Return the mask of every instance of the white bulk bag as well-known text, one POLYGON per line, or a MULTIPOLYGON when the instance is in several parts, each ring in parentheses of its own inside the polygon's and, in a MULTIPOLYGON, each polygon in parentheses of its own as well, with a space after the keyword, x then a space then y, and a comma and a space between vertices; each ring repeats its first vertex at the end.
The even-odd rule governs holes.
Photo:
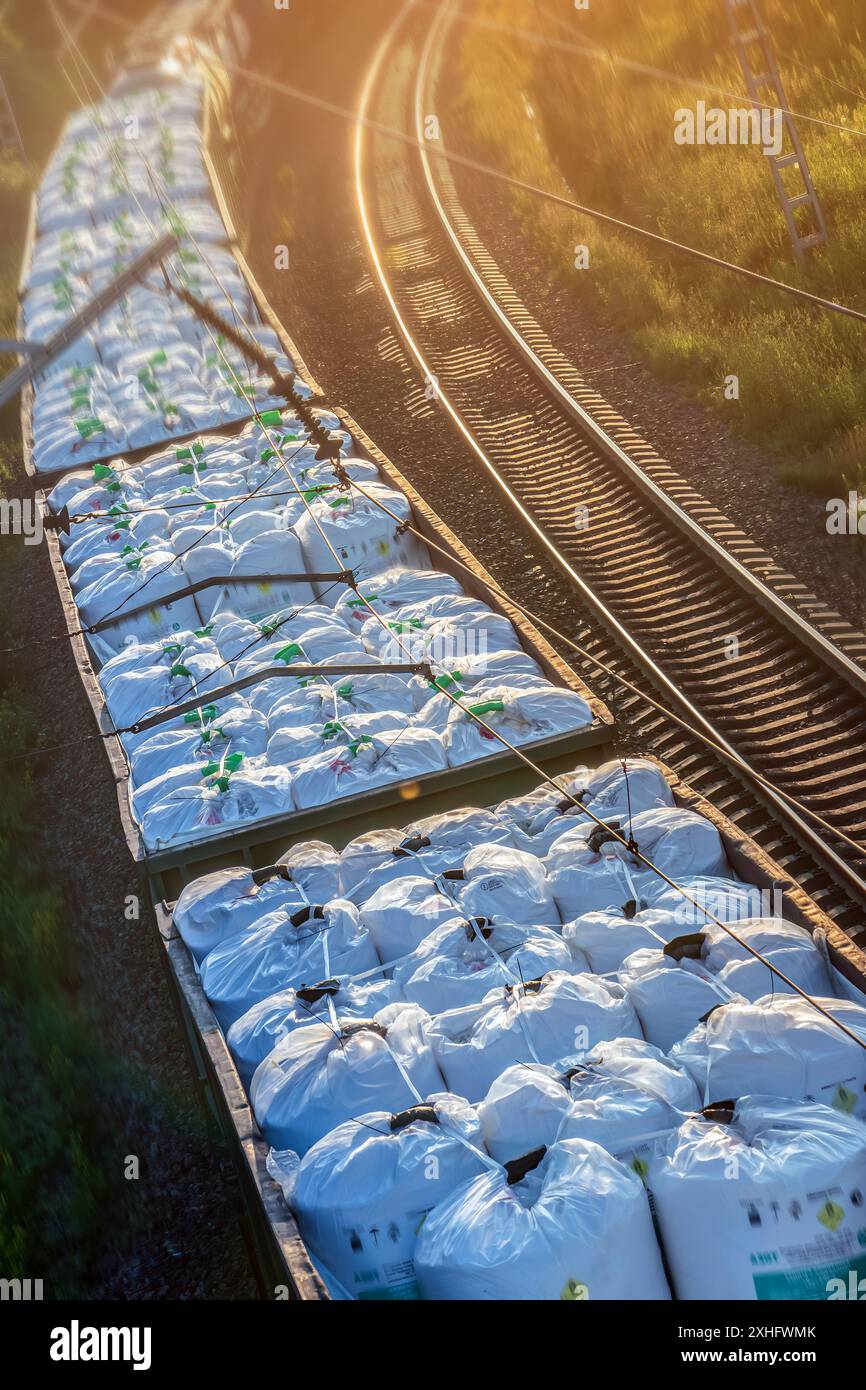
POLYGON ((526 688, 504 685, 485 688, 480 699, 472 698, 452 707, 443 738, 450 766, 455 767, 476 759, 505 752, 505 743, 494 735, 499 734, 509 743, 518 746, 588 727, 594 722, 592 712, 586 701, 575 692, 545 683, 526 688))
POLYGON ((644 1034, 649 1041, 666 1053, 689 1033, 709 1011, 737 997, 700 961, 686 958, 678 959, 656 949, 640 949, 627 958, 618 978, 629 997, 640 1020, 644 1034))
MULTIPOLYGON (((231 570, 232 576, 263 574, 304 574, 304 564, 299 542, 292 530, 280 527, 271 527, 241 544, 231 570)), ((256 619, 264 617, 278 610, 303 606, 311 600, 313 592, 312 586, 303 581, 266 581, 256 583, 234 584, 227 588, 224 603, 236 613, 256 619)), ((208 617, 214 610, 214 604, 208 607, 208 617)))
POLYGON ((403 830, 378 830, 367 832, 349 842, 342 852, 340 870, 342 890, 346 896, 358 895, 358 901, 363 901, 368 883, 372 885, 367 896, 389 878, 424 872, 432 876, 462 866, 469 851, 479 845, 511 844, 510 832, 493 813, 485 809, 459 808, 442 814, 432 815, 413 822, 403 830))
POLYGON ((571 1071, 566 1064, 542 1064, 531 1062, 521 1062, 505 1068, 492 1083, 477 1109, 485 1145, 491 1156, 501 1163, 509 1162, 531 1152, 541 1146, 550 1147, 555 1141, 571 1103, 571 1071))
POLYGON ((111 615, 113 623, 101 633, 101 639, 117 652, 128 638, 144 643, 158 636, 194 629, 199 625, 199 616, 193 598, 183 596, 169 604, 164 601, 167 595, 185 588, 188 582, 182 567, 172 552, 167 550, 149 550, 129 565, 120 565, 78 593, 76 599, 83 625, 90 626, 111 615), (130 618, 127 612, 147 604, 146 610, 130 618))
POLYGON ((428 1300, 666 1300, 670 1297, 645 1191, 639 1178, 597 1145, 577 1139, 555 1144, 526 1176, 510 1184, 506 1170, 488 1172, 459 1188, 426 1218, 416 1246, 415 1267, 422 1294, 428 1300))
MULTIPOLYGON (((159 661, 142 665, 137 664, 138 654, 144 650, 144 644, 129 648, 129 668, 116 672, 111 660, 101 672, 101 681, 108 678, 110 666, 112 678, 102 686, 115 727, 121 728, 142 719, 149 713, 155 713, 193 697, 200 697, 205 705, 211 693, 227 682, 225 665, 217 652, 202 651, 188 654, 186 647, 178 654, 158 643, 158 649, 147 643, 152 653, 159 649, 168 651, 170 662, 159 661)), ((153 730, 143 731, 149 737, 153 730)))
POLYGON ((264 1138, 275 1148, 291 1148, 303 1156, 313 1143, 345 1121, 367 1113, 372 1108, 398 1112, 416 1103, 418 1096, 434 1095, 445 1088, 425 1035, 427 1015, 415 1005, 395 1002, 379 1012, 372 1020, 353 1020, 345 1023, 311 1024, 286 1035, 256 1069, 249 1095, 264 1138))
MULTIPOLYGON (((625 846, 598 825, 579 824, 555 840, 544 861, 564 921, 590 911, 620 906, 627 902, 644 899, 650 907, 668 886, 663 878, 629 854, 625 846)), ((719 833, 707 819, 687 810, 662 808, 638 813, 630 822, 613 819, 608 823, 627 841, 630 832, 643 856, 674 881, 699 874, 723 874, 728 866, 719 833)))
POLYGON ((523 1064, 507 1069, 493 1084, 478 1110, 488 1152, 504 1163, 542 1144, 549 1145, 559 1138, 578 1138, 593 1141, 643 1174, 653 1136, 678 1125, 685 1114, 699 1110, 701 1102, 691 1076, 652 1045, 638 1038, 618 1038, 601 1045, 579 1062, 563 1061, 554 1068, 523 1064))
POLYGON ((679 1300, 764 1301, 860 1298, 865 1269, 863 1195, 866 1190, 866 1124, 821 1104, 806 1104, 760 1095, 740 1099, 720 1124, 703 1118, 690 1119, 661 1146, 651 1164, 649 1179, 674 1290, 679 1300))
POLYGON ((711 925, 711 917, 730 923, 747 918, 773 915, 773 894, 754 885, 729 877, 699 875, 694 877, 679 877, 676 889, 662 883, 660 891, 653 894, 653 907, 670 914, 679 925, 679 934, 704 929, 711 925))
POLYGON ((413 1261, 418 1234, 426 1215, 457 1188, 486 1170, 477 1117, 463 1099, 440 1093, 396 1115, 378 1109, 361 1116, 361 1123, 343 1122, 315 1144, 302 1159, 291 1197, 302 1237, 314 1256, 321 1258, 353 1296, 363 1300, 420 1299, 413 1261))
POLYGON ((386 615, 408 604, 419 602, 441 594, 463 594, 462 586, 456 578, 438 570, 427 568, 415 569, 404 566, 395 566, 364 577, 358 584, 358 593, 347 587, 338 592, 335 602, 336 611, 354 627, 360 628, 370 616, 369 604, 378 612, 386 615))
POLYGON ((486 919, 474 917, 446 923, 429 934, 414 951, 394 968, 393 979, 400 985, 402 997, 417 1003, 431 1014, 478 1003, 497 986, 538 978, 552 970, 574 973, 577 969, 564 942, 556 932, 543 926, 492 925, 486 919))
POLYGON ((371 935, 381 962, 391 962, 410 953, 436 928, 460 915, 452 899, 430 877, 410 875, 385 884, 374 892, 360 907, 360 920, 371 935))
POLYGON ((330 1021, 332 1004, 337 1016, 349 1020, 370 1018, 381 1009, 403 997, 392 981, 376 977, 357 983, 333 979, 277 992, 254 1004, 229 1027, 226 1038, 242 1081, 248 1090, 255 1070, 281 1039, 296 1028, 330 1021))
POLYGON ((398 714, 383 711, 361 716, 350 715, 346 720, 334 718, 305 727, 299 726, 280 727, 278 719, 272 716, 269 722, 272 729, 267 745, 267 755, 270 763, 294 766, 304 759, 329 751, 338 757, 347 745, 363 737, 376 738, 386 744, 398 738, 405 723, 398 714))
POLYGON ((572 1084, 573 1099, 559 1130, 558 1139, 583 1139, 599 1144, 645 1180, 656 1143, 677 1127, 687 1115, 699 1109, 700 1101, 693 1083, 687 1073, 671 1064, 659 1050, 652 1048, 655 1058, 647 1057, 628 1079, 608 1075, 603 1064, 593 1079, 579 1075, 572 1084))
POLYGON ((575 825, 591 819, 590 812, 605 822, 615 818, 627 820, 630 806, 632 816, 653 808, 672 807, 675 802, 669 784, 660 769, 648 759, 635 758, 624 760, 610 760, 594 770, 582 768, 556 779, 561 792, 546 784, 523 796, 502 803, 496 811, 527 838, 519 840, 520 846, 543 856, 557 838, 575 825), (586 807, 585 811, 574 805, 574 799, 586 807))
POLYGON ((488 918, 492 921, 533 926, 541 924, 560 927, 560 916, 541 862, 533 856, 504 844, 487 844, 473 848, 465 858, 461 878, 453 880, 453 888, 465 915, 488 918))
MULTIPOLYGON (((822 930, 812 934, 804 927, 777 917, 753 917, 740 920, 730 926, 734 936, 715 923, 708 923, 702 930, 705 942, 703 958, 709 968, 720 971, 735 965, 753 965, 761 967, 747 947, 771 958, 777 953, 791 951, 802 956, 803 962, 793 977, 798 985, 810 993, 830 994, 834 993, 826 958, 826 939, 822 930)), ((773 982, 765 972, 765 987, 760 994, 769 993, 773 982)))
POLYGON ((298 809, 304 809, 359 795, 373 788, 403 781, 411 781, 446 769, 447 765, 441 739, 432 733, 409 726, 392 736, 370 738, 365 736, 334 751, 326 751, 302 760, 294 772, 294 794, 298 809))
POLYGON ((652 908, 627 912, 620 909, 597 910, 586 913, 563 926, 562 936, 578 960, 587 959, 593 972, 604 974, 618 971, 631 954, 644 948, 652 948, 669 941, 683 933, 680 924, 672 920, 670 913, 652 908))
POLYGON ((280 907, 294 913, 309 903, 320 904, 338 896, 337 869, 337 852, 323 842, 311 841, 294 847, 275 864, 254 870, 239 867, 215 871, 196 879, 185 887, 178 898, 173 914, 174 923, 187 946, 199 963, 217 944, 260 923, 265 916, 280 907))
MULTIPOLYGON (((336 567, 332 546, 342 565, 360 575, 373 566, 379 571, 383 563, 425 569, 430 563, 426 547, 409 532, 399 533, 400 524, 413 521, 410 504, 403 494, 378 482, 369 482, 364 488, 374 500, 369 501, 358 492, 326 494, 313 500, 307 513, 299 520, 296 530, 303 550, 306 570, 310 573, 331 573, 336 567), (400 519, 397 523, 377 505, 378 500, 400 519)), ((336 602, 337 590, 319 584, 320 597, 331 606, 336 602)))
MULTIPOLYGON (((800 996, 784 995, 762 997, 759 1001, 724 1004, 672 1049, 671 1058, 690 1072, 706 1105, 751 1094, 819 1102, 866 1118, 866 1049, 847 1036, 837 1025, 800 996)), ((866 1006, 839 999, 826 998, 816 1000, 828 1013, 866 1042, 866 1006)))
POLYGON ((516 1061, 550 1062, 588 1050, 613 1037, 641 1036, 640 1026, 630 1001, 621 988, 589 974, 573 975, 554 970, 537 981, 527 981, 525 986, 492 990, 480 1004, 445 1012, 432 1020, 428 1030, 431 1046, 452 1091, 475 1101, 480 1100, 500 1073, 516 1061))
POLYGON ((291 776, 286 768, 256 767, 250 765, 229 776, 195 786, 180 786, 153 804, 143 817, 140 830, 148 850, 160 849, 180 841, 195 841, 250 822, 286 815, 293 809, 291 776))
POLYGON ((225 753, 243 753, 245 762, 265 754, 267 746, 267 730, 265 718, 252 710, 239 706, 227 710, 215 720, 187 726, 185 730, 155 729, 148 738, 138 745, 131 760, 133 781, 138 786, 164 776, 182 764, 219 762, 225 753))
POLYGON ((336 898, 326 905, 316 905, 290 910, 285 905, 267 914, 255 927, 226 938, 211 949, 203 961, 201 972, 202 986, 224 1030, 256 1003, 283 989, 311 984, 337 976, 353 976, 376 967, 379 963, 373 943, 352 904, 336 898))

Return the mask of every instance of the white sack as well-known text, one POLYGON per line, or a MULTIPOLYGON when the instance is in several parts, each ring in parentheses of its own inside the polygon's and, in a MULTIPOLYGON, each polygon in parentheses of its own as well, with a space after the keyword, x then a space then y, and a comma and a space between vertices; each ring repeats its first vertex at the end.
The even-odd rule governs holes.
POLYGON ((416 1247, 415 1268, 424 1299, 451 1300, 666 1300, 670 1297, 644 1188, 636 1176, 597 1145, 571 1139, 549 1148, 539 1165, 511 1187, 505 1172, 490 1172, 459 1188, 426 1218, 416 1247))

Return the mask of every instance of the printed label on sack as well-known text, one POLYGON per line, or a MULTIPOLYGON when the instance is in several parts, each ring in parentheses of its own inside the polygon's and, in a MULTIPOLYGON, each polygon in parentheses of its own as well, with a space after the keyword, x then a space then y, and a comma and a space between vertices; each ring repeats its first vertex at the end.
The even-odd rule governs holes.
POLYGON ((749 1257, 756 1300, 827 1300, 836 1281, 853 1280, 855 1287, 866 1268, 866 1195, 853 1173, 847 1182, 843 1179, 831 1188, 781 1195, 777 1201, 756 1193, 739 1201, 743 1229, 749 1231, 751 1250, 749 1257))
POLYGON ((753 1275, 753 1279, 757 1301, 825 1300, 832 1301, 842 1298, 866 1299, 866 1253, 844 1260, 822 1266, 753 1275))
POLYGON ((345 1252, 339 1267, 345 1272, 338 1274, 359 1300, 419 1300, 421 1296, 415 1275, 414 1256, 418 1233, 428 1211, 418 1209, 400 1214, 390 1213, 380 1218, 371 1217, 365 1222, 342 1226, 340 1233, 345 1252))

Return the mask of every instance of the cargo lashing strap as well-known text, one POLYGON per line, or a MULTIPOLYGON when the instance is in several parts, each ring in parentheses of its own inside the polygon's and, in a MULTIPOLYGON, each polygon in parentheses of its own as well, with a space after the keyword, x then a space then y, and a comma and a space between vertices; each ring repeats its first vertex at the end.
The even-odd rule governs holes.
POLYGON ((269 666, 183 702, 173 703, 151 715, 147 715, 127 726, 116 730, 118 734, 143 732, 195 711, 205 702, 215 704, 221 699, 270 679, 315 679, 369 673, 374 670, 377 674, 402 674, 426 676, 430 669, 427 663, 384 663, 374 666, 357 663, 343 663, 331 665, 295 663, 291 665, 269 666))
POLYGON ((144 603, 118 611, 84 628, 86 634, 95 635, 118 623, 151 611, 156 607, 164 607, 212 587, 224 587, 232 585, 244 585, 286 583, 343 583, 351 587, 355 576, 350 569, 337 573, 307 573, 303 572, 224 575, 213 576, 191 583, 165 595, 161 595, 150 603, 144 603))

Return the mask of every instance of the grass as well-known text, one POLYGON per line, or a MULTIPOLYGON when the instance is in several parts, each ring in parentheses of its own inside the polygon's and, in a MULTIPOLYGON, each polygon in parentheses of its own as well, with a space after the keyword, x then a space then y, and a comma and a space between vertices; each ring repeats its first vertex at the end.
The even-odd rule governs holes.
MULTIPOLYGON (((769 170, 760 151, 750 146, 681 146, 673 141, 674 112, 704 96, 708 105, 742 105, 680 83, 610 69, 610 63, 523 41, 493 27, 465 24, 460 43, 461 115, 491 161, 522 178, 571 194, 579 201, 768 275, 865 310, 866 222, 861 213, 866 139, 803 122, 798 124, 831 237, 801 271, 796 264, 769 170)), ((660 380, 678 383, 746 436, 778 455, 781 477, 827 496, 849 485, 866 489, 866 324, 806 307, 732 276, 515 192, 516 215, 543 268, 582 296, 588 293, 626 333, 660 380), (574 247, 583 242, 590 248, 590 270, 574 270, 574 247), (725 400, 724 379, 739 377, 740 400, 725 400)), ((598 43, 618 55, 741 93, 744 82, 730 44, 721 0, 653 0, 610 0, 577 12, 563 1, 478 0, 476 14, 493 25, 524 27, 568 43, 598 43)), ((866 130, 866 63, 861 0, 804 0, 796 7, 763 0, 792 109, 866 130)))
MULTIPOLYGON (((131 1217, 122 1214, 123 1186, 116 1179, 123 1166, 117 1110, 131 1084, 100 1045, 100 1029, 89 1012, 61 892, 33 856, 34 829, 39 811, 27 759, 6 768, 0 805, 0 1053, 4 1060, 0 1097, 0 1278, 43 1279, 45 1298, 84 1296, 97 1278, 108 1245, 121 1248, 131 1217)), ((49 65, 9 29, 0 27, 0 57, 30 164, 8 154, 0 160, 0 217, 4 231, 0 254, 0 333, 14 334, 19 266, 31 190, 72 100, 49 65)), ((5 757, 37 746, 45 740, 28 712, 12 659, 0 675, 0 747, 5 757)), ((22 493, 19 410, 15 401, 0 416, 0 490, 5 495, 22 493)), ((22 540, 4 536, 0 542, 0 610, 5 615, 21 603, 22 540)), ((0 647, 10 642, 5 622, 0 618, 0 647)))

